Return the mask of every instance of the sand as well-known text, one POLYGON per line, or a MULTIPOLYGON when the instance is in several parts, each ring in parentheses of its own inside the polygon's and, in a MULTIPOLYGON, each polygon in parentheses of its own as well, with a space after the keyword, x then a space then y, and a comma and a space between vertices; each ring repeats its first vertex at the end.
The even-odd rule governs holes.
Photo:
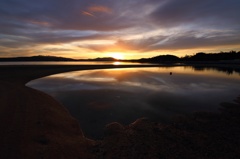
POLYGON ((131 66, 99 65, 68 65, 70 66, 62 65, 22 65, 18 66, 0 66, 0 126, 0 159, 20 159, 47 158, 51 159, 56 158, 92 158, 93 156, 87 151, 89 151, 88 147, 94 145, 94 141, 86 138, 84 136, 81 129, 76 121, 63 106, 48 95, 39 91, 26 87, 25 84, 30 81, 38 78, 53 74, 77 70, 82 70, 106 68, 127 67, 136 67, 132 65, 131 66))
MULTIPOLYGON (((240 158, 240 129, 239 125, 240 121, 240 97, 235 104, 226 102, 220 114, 206 113, 197 113, 187 117, 180 117, 175 121, 168 125, 153 122, 146 119, 139 119, 135 122, 129 125, 122 125, 119 123, 111 123, 106 126, 104 139, 97 141, 86 138, 83 133, 78 123, 61 104, 45 93, 26 87, 25 84, 32 80, 49 75, 68 71, 94 69, 124 67, 137 67, 132 65, 128 66, 100 65, 78 65, 61 66, 52 65, 48 66, 27 65, 23 66, 0 66, 0 159, 73 159, 104 158, 109 159, 114 158, 130 158, 135 159, 144 158, 148 159, 153 158, 183 158, 208 159, 219 158, 223 159, 236 158, 240 158)), ((144 67, 154 67, 152 66, 141 66, 144 67)))

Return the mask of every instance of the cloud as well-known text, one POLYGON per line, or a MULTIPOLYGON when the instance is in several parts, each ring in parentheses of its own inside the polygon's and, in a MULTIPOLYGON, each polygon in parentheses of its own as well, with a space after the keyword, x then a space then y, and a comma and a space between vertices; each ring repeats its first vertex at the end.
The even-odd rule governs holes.
POLYGON ((86 11, 82 11, 82 14, 88 16, 94 17, 96 16, 91 13, 86 11))
MULTIPOLYGON (((115 14, 110 14, 112 11, 111 7, 112 3, 108 3, 104 1, 100 2, 96 0, 90 1, 81 1, 73 0, 69 1, 63 0, 56 1, 54 0, 50 0, 34 1, 28 2, 24 0, 21 0, 21 4, 14 0, 10 2, 12 3, 6 1, 0 2, 1 7, 0 8, 0 12, 5 18, 9 20, 9 19, 19 23, 26 23, 36 22, 39 24, 48 24, 51 28, 56 29, 91 30, 114 30, 128 27, 127 23, 124 24, 125 19, 120 18, 117 13, 115 14), (98 14, 97 19, 90 19, 82 14, 83 13, 90 15, 98 14), (96 4, 98 5, 91 5, 96 4), (99 14, 104 13, 106 14, 99 14), (123 19, 120 21, 118 20, 123 19)), ((2 21, 3 23, 7 21, 2 21)))
POLYGON ((141 0, 130 2, 125 0, 120 2, 104 1, 100 1, 94 0, 90 2, 88 1, 78 1, 74 0, 68 1, 62 0, 58 1, 48 0, 28 2, 24 0, 20 0, 21 4, 14 0, 10 2, 4 1, 0 2, 0 12, 3 11, 2 18, 0 21, 0 32, 5 38, 1 44, 10 47, 19 47, 27 45, 57 44, 74 42, 78 42, 86 40, 107 39, 111 37, 115 40, 116 36, 120 37, 126 34, 125 31, 128 28, 132 28, 136 27, 136 24, 142 24, 138 20, 144 13, 140 10, 151 10, 149 6, 145 8, 143 4, 147 1, 141 0), (18 40, 21 36, 21 42, 18 40), (136 11, 139 14, 135 14, 136 11))
MULTIPOLYGON (((10 20, 16 23, 28 23, 50 28, 54 29, 81 30, 111 31, 119 30, 133 27, 137 25, 142 23, 143 18, 156 7, 155 3, 160 3, 155 0, 138 0, 132 1, 124 0, 120 1, 102 0, 101 1, 97 0, 86 1, 80 0, 57 0, 59 1, 51 0, 43 0, 39 1, 35 0, 31 1, 23 0, 12 0, 10 1, 4 0, 0 2, 0 17, 6 19, 1 22, 2 25, 10 20), (89 18, 89 16, 94 17, 98 18, 89 18)), ((13 29, 15 27, 12 25, 13 29)))
POLYGON ((42 28, 38 26, 34 25, 25 24, 21 24, 20 27, 17 27, 13 29, 10 27, 5 26, 1 28, 2 33, 0 33, 0 46, 11 47, 19 47, 27 45, 31 45, 50 44, 60 44, 67 43, 84 41, 89 40, 108 39, 110 35, 105 35, 104 33, 95 31, 90 31, 68 30, 54 30, 50 28, 42 28))
POLYGON ((112 13, 112 10, 109 8, 105 6, 95 5, 88 7, 88 11, 95 13, 108 13, 108 14, 112 13))
POLYGON ((39 1, 35 0, 0 0, 0 46, 6 49, 15 48, 28 49, 25 51, 29 52, 28 47, 33 47, 33 54, 36 46, 55 45, 60 45, 67 44, 68 46, 74 43, 80 48, 94 52, 114 51, 129 52, 133 51, 138 52, 146 52, 178 49, 176 50, 222 46, 239 45, 240 17, 240 12, 239 8, 240 4, 240 0, 204 0, 200 1, 184 0, 136 0, 132 1, 126 0, 117 1, 107 0, 93 0, 89 1, 77 0, 43 0, 39 1), (113 42, 107 43, 95 44, 95 40, 109 40, 113 42))
POLYGON ((203 0, 199 1, 185 0, 170 0, 159 6, 155 11, 151 13, 150 17, 159 25, 163 27, 175 27, 181 25, 202 25, 201 27, 205 26, 222 27, 218 25, 231 26, 238 26, 239 28, 240 10, 239 12, 240 1, 236 0, 203 0))
POLYGON ((240 45, 240 35, 238 32, 238 36, 237 36, 233 34, 234 36, 222 34, 208 35, 199 36, 199 33, 197 32, 190 32, 182 35, 174 36, 172 37, 168 37, 168 38, 165 42, 161 43, 157 43, 148 47, 149 50, 176 50, 187 49, 206 48, 212 48, 226 46, 226 47, 229 46, 240 45))
POLYGON ((112 12, 113 11, 109 8, 105 6, 95 5, 88 7, 86 11, 82 11, 82 14, 88 16, 92 17, 97 18, 97 15, 96 14, 102 13, 111 14, 112 12))
POLYGON ((225 31, 219 30, 211 31, 213 30, 203 32, 195 30, 196 31, 190 31, 170 33, 169 35, 160 35, 152 36, 144 38, 140 38, 131 40, 117 40, 115 43, 106 45, 102 44, 94 45, 96 44, 88 45, 83 45, 83 47, 97 51, 104 52, 121 52, 125 50, 131 51, 144 52, 158 51, 171 50, 181 50, 202 48, 204 49, 209 48, 213 48, 225 46, 227 47, 232 46, 240 46, 240 31, 225 31))

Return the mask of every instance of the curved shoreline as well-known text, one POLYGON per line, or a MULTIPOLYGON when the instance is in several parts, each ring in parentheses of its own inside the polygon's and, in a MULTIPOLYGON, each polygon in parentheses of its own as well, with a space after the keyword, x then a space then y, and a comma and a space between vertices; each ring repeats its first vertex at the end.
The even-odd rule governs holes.
POLYGON ((132 124, 125 126, 118 123, 112 123, 106 126, 106 137, 101 141, 95 141, 85 138, 78 123, 69 113, 64 106, 48 95, 44 93, 25 86, 26 83, 32 80, 53 74, 71 71, 95 69, 144 67, 155 67, 160 65, 122 65, 118 66, 114 65, 40 65, 23 65, 21 66, 0 66, 0 122, 0 158, 13 159, 37 159, 42 158, 47 159, 62 158, 71 159, 80 158, 84 159, 89 158, 157 158, 209 158, 239 158, 240 137, 239 136, 240 131, 239 127, 240 117, 240 99, 237 100, 239 104, 227 104, 224 110, 221 114, 205 113, 196 114, 191 117, 183 117, 171 125, 165 125, 149 121, 145 119, 139 119, 132 124))
POLYGON ((161 65, 3 65, 1 66, 0 67, 0 72, 1 74, 0 81, 7 81, 16 83, 21 84, 25 84, 30 81, 35 79, 54 74, 72 71, 88 70, 97 69, 105 69, 124 68, 144 67, 154 67, 163 66, 161 65))
POLYGON ((0 111, 0 158, 16 159, 17 158, 21 159, 46 158, 94 158, 94 156, 89 152, 88 147, 93 146, 95 142, 84 137, 84 135, 78 123, 63 106, 50 96, 44 93, 25 86, 26 83, 32 80, 54 74, 72 71, 94 69, 117 68, 150 67, 154 67, 154 65, 145 66, 135 65, 123 65, 119 66, 113 65, 24 65, 16 66, 12 65, 10 66, 0 66, 0 104, 1 102, 0 111))

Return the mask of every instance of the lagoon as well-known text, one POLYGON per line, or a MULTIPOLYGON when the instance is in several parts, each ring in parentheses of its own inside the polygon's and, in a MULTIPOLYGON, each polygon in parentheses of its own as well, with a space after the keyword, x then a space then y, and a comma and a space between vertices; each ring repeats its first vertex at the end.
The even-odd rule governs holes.
POLYGON ((86 136, 92 138, 102 138, 104 131, 104 126, 112 122, 118 122, 126 125, 134 121, 139 118, 146 117, 154 121, 161 122, 169 122, 174 116, 190 114, 194 112, 203 111, 218 112, 221 102, 230 102, 240 94, 240 75, 236 72, 226 72, 215 69, 197 69, 192 67, 176 66, 174 67, 133 68, 77 71, 58 74, 46 77, 29 82, 27 86, 40 90, 52 96, 66 107, 72 115, 78 120, 83 131, 86 136))

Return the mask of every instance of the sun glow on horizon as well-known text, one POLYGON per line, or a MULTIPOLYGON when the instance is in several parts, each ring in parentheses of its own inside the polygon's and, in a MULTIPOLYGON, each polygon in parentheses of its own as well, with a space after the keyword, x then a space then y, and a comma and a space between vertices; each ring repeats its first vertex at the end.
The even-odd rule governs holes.
POLYGON ((124 57, 123 53, 117 52, 112 52, 114 53, 109 53, 109 56, 115 58, 113 59, 122 60, 124 59, 124 57))

